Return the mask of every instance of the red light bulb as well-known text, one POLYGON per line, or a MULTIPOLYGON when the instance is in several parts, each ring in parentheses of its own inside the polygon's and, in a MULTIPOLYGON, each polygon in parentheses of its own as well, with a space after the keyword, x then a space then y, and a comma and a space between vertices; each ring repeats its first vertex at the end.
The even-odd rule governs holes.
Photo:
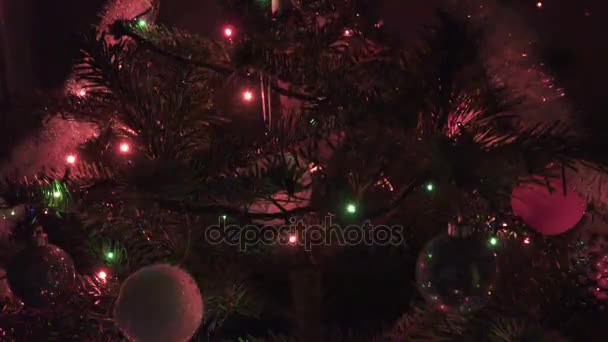
POLYGON ((251 102, 253 99, 253 93, 250 91, 248 90, 243 92, 243 100, 247 102, 251 102))
POLYGON ((97 272, 97 276, 100 280, 105 281, 107 278, 107 273, 103 270, 99 270, 101 271, 97 272))
POLYGON ((130 150, 130 145, 127 143, 122 143, 120 146, 120 151, 123 153, 128 153, 130 150))
POLYGON ((232 37, 234 33, 232 28, 230 27, 225 27, 224 30, 224 36, 227 38, 232 38, 232 37))

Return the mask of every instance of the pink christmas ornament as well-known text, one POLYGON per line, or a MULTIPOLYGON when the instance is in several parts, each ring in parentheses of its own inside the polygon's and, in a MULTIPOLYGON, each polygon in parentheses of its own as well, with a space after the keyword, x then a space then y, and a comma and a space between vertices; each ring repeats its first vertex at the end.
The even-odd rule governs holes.
POLYGON ((559 179, 551 181, 551 191, 546 185, 536 184, 527 184, 518 186, 513 189, 511 202, 513 213, 520 218, 529 226, 541 234, 549 236, 561 234, 573 228, 580 220, 585 213, 586 205, 586 200, 572 189, 567 189, 566 193, 563 192, 562 183, 559 179))

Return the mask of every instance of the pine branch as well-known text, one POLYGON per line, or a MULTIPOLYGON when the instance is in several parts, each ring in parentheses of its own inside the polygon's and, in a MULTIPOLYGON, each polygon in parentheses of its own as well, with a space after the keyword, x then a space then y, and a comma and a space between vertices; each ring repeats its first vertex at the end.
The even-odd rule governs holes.
MULTIPOLYGON (((210 46, 217 49, 224 45, 216 42, 209 42, 197 39, 190 35, 165 28, 157 27, 143 31, 138 31, 131 22, 119 21, 113 25, 113 34, 119 37, 126 36, 130 37, 143 46, 157 53, 176 60, 182 63, 205 69, 210 70, 222 75, 227 76, 235 74, 239 74, 243 76, 248 74, 248 72, 242 72, 233 67, 228 64, 221 64, 205 62, 194 58, 190 56, 185 56, 175 52, 168 51, 155 42, 161 38, 167 38, 171 39, 169 43, 164 43, 170 46, 183 46, 183 42, 194 42, 198 43, 205 49, 203 55, 213 50, 210 46)), ((315 101, 320 99, 304 93, 281 87, 271 82, 271 88, 279 94, 298 99, 309 101, 315 101)), ((190 54, 194 50, 188 50, 190 54)))

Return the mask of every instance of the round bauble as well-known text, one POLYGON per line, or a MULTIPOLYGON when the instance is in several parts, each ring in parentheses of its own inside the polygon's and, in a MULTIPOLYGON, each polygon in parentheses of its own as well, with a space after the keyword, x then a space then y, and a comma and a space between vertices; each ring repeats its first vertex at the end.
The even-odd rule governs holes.
POLYGON ((75 285, 76 274, 73 262, 70 256, 62 249, 54 245, 47 244, 30 248, 26 250, 14 260, 8 268, 7 277, 12 292, 24 302, 27 306, 35 308, 48 308, 55 307, 70 298, 74 291, 75 285))
POLYGON ((533 183, 518 186, 513 189, 512 194, 511 202, 513 213, 517 216, 521 218, 524 223, 536 231, 547 236, 559 235, 573 228, 581 219, 585 213, 586 205, 585 199, 572 189, 567 189, 566 194, 562 189, 562 182, 558 179, 551 181, 550 185, 551 191, 546 185, 533 183))
POLYGON ((463 313, 471 312, 484 306, 493 291, 497 269, 495 254, 486 242, 474 237, 461 237, 445 234, 437 237, 427 244, 419 256, 417 264, 417 283, 420 291, 428 302, 434 307, 444 311, 455 311, 463 313))
POLYGON ((203 302, 200 291, 194 279, 185 271, 177 267, 165 264, 155 264, 141 269, 128 277, 122 285, 114 310, 114 318, 116 326, 133 342, 182 342, 189 341, 201 324, 203 313, 203 302))

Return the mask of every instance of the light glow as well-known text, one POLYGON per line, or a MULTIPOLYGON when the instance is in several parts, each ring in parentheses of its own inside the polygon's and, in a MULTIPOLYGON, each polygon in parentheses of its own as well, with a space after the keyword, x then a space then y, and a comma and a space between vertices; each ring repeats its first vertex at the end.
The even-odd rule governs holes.
POLYGON ((225 37, 228 38, 232 38, 232 37, 234 33, 233 29, 230 27, 225 27, 223 32, 225 37))
POLYGON ((107 277, 107 273, 103 270, 101 270, 97 272, 97 276, 100 280, 105 281, 106 281, 107 277))
POLYGON ((356 205, 351 203, 352 204, 348 204, 346 208, 347 213, 351 214, 355 214, 357 210, 357 209, 356 205))
POLYGON ((243 100, 249 102, 251 102, 253 99, 253 93, 249 90, 247 90, 243 92, 243 100))

